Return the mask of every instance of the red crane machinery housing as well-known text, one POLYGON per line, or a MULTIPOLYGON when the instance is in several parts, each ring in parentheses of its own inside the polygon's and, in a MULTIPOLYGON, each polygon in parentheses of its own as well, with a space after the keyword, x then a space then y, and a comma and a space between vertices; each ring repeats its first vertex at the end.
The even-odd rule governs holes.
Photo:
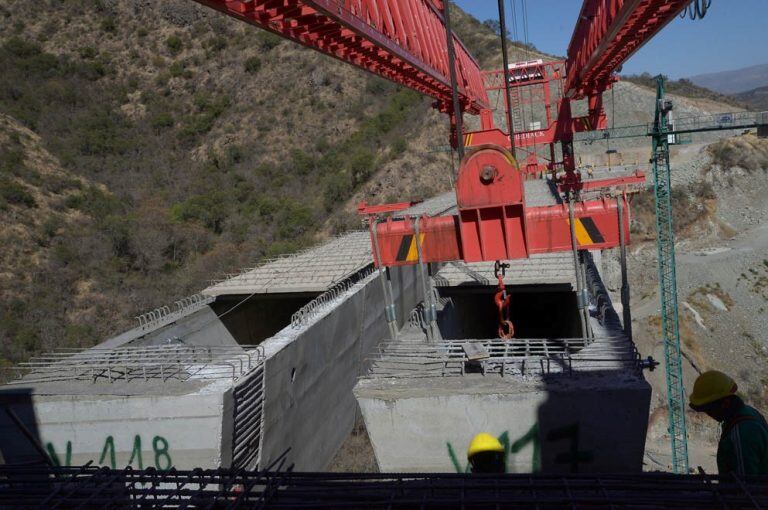
MULTIPOLYGON (((478 64, 458 38, 452 36, 459 108, 462 113, 481 115, 481 130, 464 134, 464 144, 473 149, 461 163, 456 186, 458 214, 454 216, 408 218, 371 223, 376 265, 417 264, 419 251, 423 262, 439 262, 452 260, 487 261, 521 258, 537 253, 572 250, 575 236, 577 248, 606 248, 619 246, 619 200, 627 207, 626 198, 574 201, 586 186, 575 169, 572 144, 574 132, 606 128, 602 94, 615 80, 613 73, 623 62, 683 10, 690 0, 584 0, 565 61, 545 62, 539 60, 509 65, 511 103, 504 106, 513 113, 521 107, 524 88, 529 90, 529 101, 544 104, 543 125, 525 127, 514 135, 516 149, 549 145, 549 163, 541 164, 535 150, 529 150, 522 169, 510 154, 509 134, 494 125, 488 92, 505 89, 504 71, 481 72, 478 64), (539 176, 545 169, 553 174, 560 169, 559 188, 574 204, 543 207, 527 207, 523 179, 539 176), (587 99, 587 115, 572 117, 571 101, 587 99), (561 144, 561 161, 556 161, 555 145, 561 144), (573 208, 572 226, 569 207, 573 208)), ((451 126, 456 127, 444 3, 440 0, 195 0, 200 3, 435 98, 435 107, 452 116, 451 126)), ((588 182, 591 189, 645 181, 642 173, 622 179, 588 182)), ((377 207, 376 212, 399 210, 403 204, 377 207)), ((628 242, 628 215, 624 215, 624 242, 628 242)), ((451 142, 459 142, 455 132, 451 142)))

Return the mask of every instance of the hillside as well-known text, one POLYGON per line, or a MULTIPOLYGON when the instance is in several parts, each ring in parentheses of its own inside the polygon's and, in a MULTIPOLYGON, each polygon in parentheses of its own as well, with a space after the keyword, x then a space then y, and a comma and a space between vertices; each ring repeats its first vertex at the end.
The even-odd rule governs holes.
POLYGON ((744 92, 733 95, 737 100, 750 106, 751 109, 758 111, 764 111, 768 110, 768 85, 744 92))
MULTIPOLYGON (((732 96, 718 92, 707 87, 698 85, 688 79, 672 80, 667 78, 665 82, 665 87, 667 93, 694 99, 705 99, 726 104, 730 104, 740 109, 744 109, 747 105, 732 96)), ((655 77, 648 73, 644 73, 640 75, 634 75, 622 76, 622 80, 655 90, 656 86, 655 77)))
POLYGON ((702 74, 690 77, 689 80, 697 85, 704 87, 723 94, 735 94, 751 90, 760 87, 768 85, 768 63, 743 68, 714 73, 702 74))

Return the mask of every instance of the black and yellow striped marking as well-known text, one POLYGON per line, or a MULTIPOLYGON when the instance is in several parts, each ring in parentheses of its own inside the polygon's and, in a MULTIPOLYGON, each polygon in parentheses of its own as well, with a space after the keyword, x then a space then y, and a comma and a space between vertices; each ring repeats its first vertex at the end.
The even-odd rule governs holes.
MULTIPOLYGON (((591 217, 585 217, 583 218, 576 218, 576 221, 574 229, 578 244, 582 246, 593 244, 600 244, 605 242, 605 240, 591 217)), ((566 220, 568 223, 570 226, 570 221, 566 220)))
MULTIPOLYGON (((396 258, 397 262, 411 262, 418 261, 418 249, 415 242, 415 235, 410 234, 403 237, 399 246, 396 258)), ((423 247, 424 233, 419 234, 419 241, 423 247)))

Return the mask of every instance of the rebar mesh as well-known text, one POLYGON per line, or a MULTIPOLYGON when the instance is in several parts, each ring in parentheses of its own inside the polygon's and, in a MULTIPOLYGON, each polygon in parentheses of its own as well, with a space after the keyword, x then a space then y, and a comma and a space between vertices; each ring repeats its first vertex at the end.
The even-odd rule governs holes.
POLYGON ((374 273, 374 267, 372 263, 354 273, 344 280, 336 284, 328 290, 308 303, 292 314, 291 321, 292 328, 298 329, 308 324, 310 320, 333 304, 340 296, 348 291, 355 285, 369 276, 374 273))
POLYGON ((433 344, 394 342, 381 345, 370 361, 371 369, 367 378, 379 378, 459 377, 476 373, 509 376, 556 373, 570 374, 604 370, 640 370, 643 362, 633 344, 624 337, 607 337, 603 338, 589 338, 486 340, 444 340, 433 344), (470 359, 465 348, 466 344, 471 344, 475 353, 478 349, 487 354, 481 359, 470 359))
POLYGON ((190 313, 200 309, 215 301, 214 297, 195 294, 175 302, 173 311, 170 306, 163 306, 142 314, 134 318, 138 323, 137 329, 144 331, 155 330, 164 325, 169 324, 190 313))
MULTIPOLYGON (((535 254, 528 258, 510 261, 511 266, 506 272, 504 280, 507 285, 542 284, 569 284, 575 287, 575 276, 570 252, 557 253, 535 254)), ((433 278, 436 287, 454 287, 462 285, 496 285, 497 281, 494 275, 493 262, 479 262, 475 263, 455 262, 450 262, 441 267, 433 278)))
POLYGON ((539 475, 395 474, 267 472, 232 470, 157 471, 153 469, 139 470, 113 470, 93 467, 63 468, 14 467, 0 466, 0 508, 206 508, 227 509, 250 508, 291 509, 409 509, 422 510, 445 509, 531 509, 546 510, 567 508, 572 510, 755 509, 768 507, 768 477, 751 477, 747 478, 661 474, 599 475, 539 475))
POLYGON ((85 350, 77 349, 60 349, 33 357, 28 361, 3 370, 14 372, 17 378, 7 384, 45 383, 69 381, 99 382, 173 380, 179 381, 219 379, 225 378, 235 380, 245 375, 264 361, 263 347, 257 346, 195 346, 179 344, 160 346, 128 347, 113 349, 94 348, 85 350))

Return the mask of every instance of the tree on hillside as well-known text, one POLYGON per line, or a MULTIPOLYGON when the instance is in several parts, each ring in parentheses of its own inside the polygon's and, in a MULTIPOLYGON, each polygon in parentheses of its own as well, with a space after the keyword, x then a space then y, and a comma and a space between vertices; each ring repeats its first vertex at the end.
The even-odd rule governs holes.
MULTIPOLYGON (((501 28, 499 20, 493 19, 487 19, 481 23, 492 31, 497 35, 501 35, 501 28)), ((506 35, 509 38, 511 34, 508 29, 506 35)))

